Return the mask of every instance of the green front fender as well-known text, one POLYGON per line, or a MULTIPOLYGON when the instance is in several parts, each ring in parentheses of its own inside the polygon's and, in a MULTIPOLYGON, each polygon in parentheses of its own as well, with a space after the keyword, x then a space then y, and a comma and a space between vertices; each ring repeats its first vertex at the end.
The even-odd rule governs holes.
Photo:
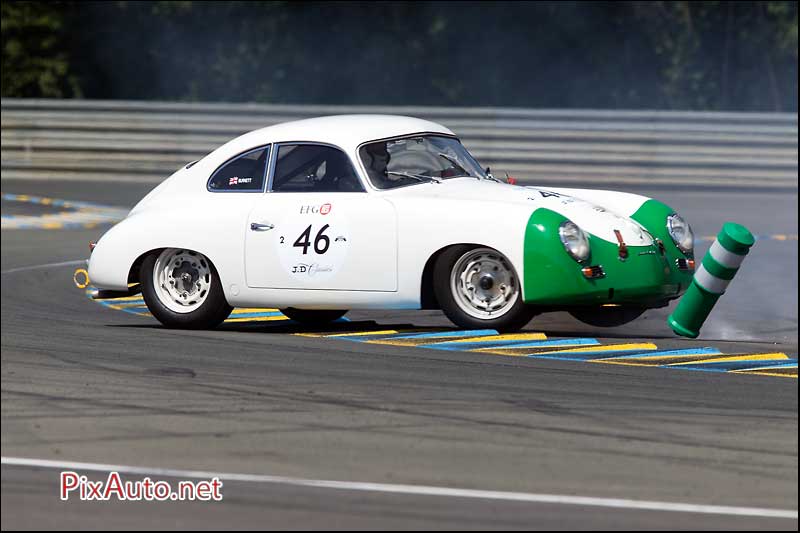
POLYGON ((678 297, 690 283, 692 274, 678 270, 668 248, 663 256, 657 246, 628 246, 629 256, 625 261, 620 259, 618 246, 589 233, 591 256, 581 265, 568 255, 558 235, 558 228, 567 217, 548 209, 540 208, 531 215, 525 232, 523 278, 523 298, 526 303, 553 306, 586 305, 598 305, 610 303, 639 305, 651 307, 662 305, 670 299, 678 297), (602 265, 606 277, 588 280, 581 272, 583 266, 602 265))
MULTIPOLYGON (((663 203, 653 199, 649 199, 640 206, 640 207, 630 218, 642 225, 650 234, 659 239, 664 243, 667 256, 673 266, 678 258, 687 258, 677 247, 672 240, 667 228, 666 221, 667 217, 675 212, 672 208, 663 203)), ((694 254, 691 254, 687 257, 692 258, 694 254)))

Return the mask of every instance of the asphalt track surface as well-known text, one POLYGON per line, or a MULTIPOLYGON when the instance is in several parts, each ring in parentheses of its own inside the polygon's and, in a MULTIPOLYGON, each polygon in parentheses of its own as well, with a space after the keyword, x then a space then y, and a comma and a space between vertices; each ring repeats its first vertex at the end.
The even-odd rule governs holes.
MULTIPOLYGON (((292 335, 296 330, 260 324, 227 324, 215 331, 195 332, 162 329, 154 320, 103 308, 71 285, 72 265, 27 268, 85 258, 88 243, 104 231, 96 229, 2 231, 2 456, 227 473, 282 476, 290 480, 329 480, 665 502, 794 510, 794 518, 711 514, 562 503, 365 490, 276 481, 225 481, 223 503, 139 503, 59 501, 57 469, 3 464, 2 469, 2 528, 177 528, 696 529, 797 529, 797 380, 788 378, 592 364, 380 345, 292 335)), ((758 242, 697 341, 675 338, 663 322, 668 310, 654 311, 626 327, 598 331, 561 314, 538 317, 526 329, 557 337, 593 335, 607 342, 656 342, 664 350, 711 345, 725 351, 782 352, 797 357, 797 241, 767 239, 758 242)), ((670 204, 691 221, 698 235, 714 235, 725 220, 741 222, 760 235, 797 235, 797 192, 647 191, 670 204)), ((21 193, 120 206, 131 206, 150 186, 110 183, 22 182, 2 180, 3 193, 21 193)), ((353 313, 348 317, 362 328, 450 326, 437 312, 353 313)), ((99 472, 85 472, 92 480, 105 477, 99 472)))

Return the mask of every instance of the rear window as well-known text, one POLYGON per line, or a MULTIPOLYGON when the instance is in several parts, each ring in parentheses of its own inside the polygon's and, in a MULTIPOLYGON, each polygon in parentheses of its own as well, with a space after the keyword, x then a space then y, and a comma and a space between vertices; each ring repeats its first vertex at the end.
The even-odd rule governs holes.
POLYGON ((216 192, 224 191, 237 192, 257 192, 263 190, 267 165, 269 158, 270 146, 265 146, 242 154, 224 164, 210 178, 207 187, 209 191, 216 192))

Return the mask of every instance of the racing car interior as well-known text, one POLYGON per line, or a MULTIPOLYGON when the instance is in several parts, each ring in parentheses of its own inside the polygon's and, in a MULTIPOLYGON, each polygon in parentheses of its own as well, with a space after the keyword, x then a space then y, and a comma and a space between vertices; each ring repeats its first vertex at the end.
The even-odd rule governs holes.
POLYGON ((328 146, 312 144, 293 144, 279 146, 275 172, 271 188, 272 192, 364 192, 363 186, 356 175, 350 162, 346 155, 338 149, 328 146))

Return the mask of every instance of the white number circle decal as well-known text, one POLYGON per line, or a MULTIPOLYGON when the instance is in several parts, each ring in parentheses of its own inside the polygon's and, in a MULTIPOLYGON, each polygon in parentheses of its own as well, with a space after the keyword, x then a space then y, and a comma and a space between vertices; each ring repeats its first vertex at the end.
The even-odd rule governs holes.
POLYGON ((284 222, 280 225, 281 231, 277 239, 278 253, 283 268, 291 278, 311 284, 316 281, 335 278, 342 269, 349 247, 350 233, 346 218, 343 214, 336 212, 332 204, 326 203, 319 205, 301 205, 299 210, 289 214, 284 222))

